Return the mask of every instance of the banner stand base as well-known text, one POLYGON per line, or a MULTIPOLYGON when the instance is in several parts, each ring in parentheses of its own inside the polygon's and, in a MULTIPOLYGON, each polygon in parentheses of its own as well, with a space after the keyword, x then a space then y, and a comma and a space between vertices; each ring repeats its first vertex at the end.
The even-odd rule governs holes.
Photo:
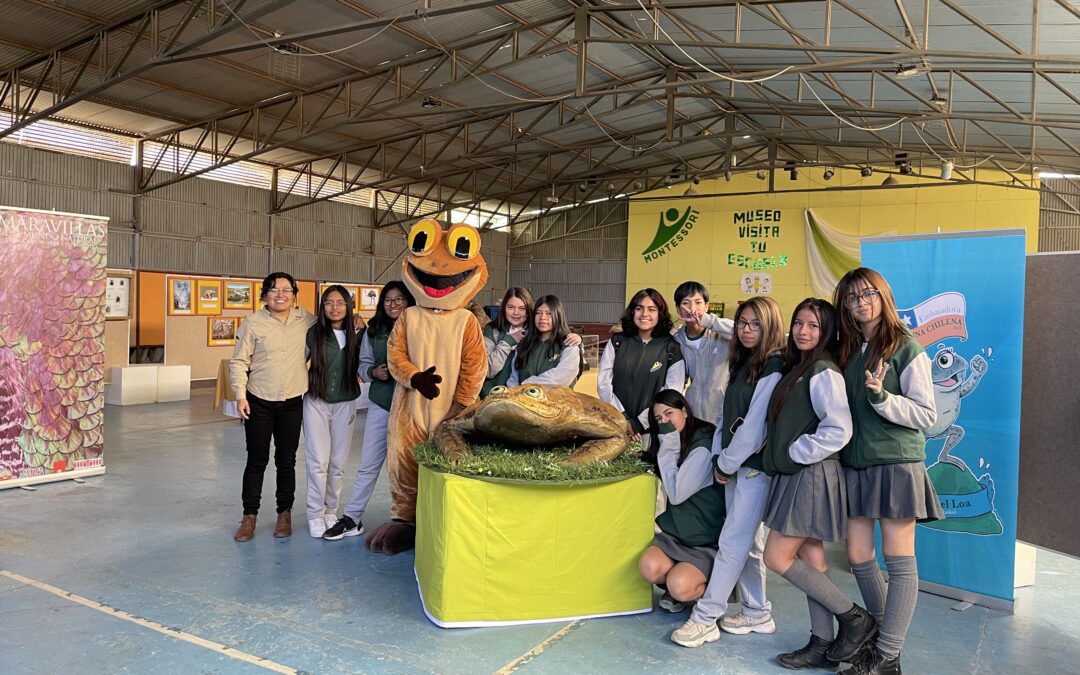
POLYGON ((106 466, 99 466, 83 469, 77 469, 73 470, 28 477, 0 481, 0 490, 15 488, 43 483, 53 482, 93 476, 102 475, 106 472, 106 466))
POLYGON ((953 608, 961 611, 968 607, 962 607, 964 603, 978 605, 1010 614, 1014 613, 1015 601, 1006 600, 976 593, 936 583, 920 580, 919 585, 920 591, 960 601, 962 603, 953 608))

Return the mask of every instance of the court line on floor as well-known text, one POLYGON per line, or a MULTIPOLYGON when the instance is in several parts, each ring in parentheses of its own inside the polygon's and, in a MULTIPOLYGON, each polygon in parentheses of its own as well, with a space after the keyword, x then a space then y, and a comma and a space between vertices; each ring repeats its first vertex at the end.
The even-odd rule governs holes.
POLYGON ((544 652, 547 648, 567 635, 580 625, 580 620, 576 620, 571 622, 521 656, 515 659, 496 671, 494 675, 509 675, 544 652))
POLYGON ((265 668, 274 672, 296 675, 298 671, 293 668, 193 635, 94 601, 45 583, 5 570, 0 570, 0 575, 23 584, 51 594, 74 603, 163 634, 170 637, 196 645, 235 659, 265 668))

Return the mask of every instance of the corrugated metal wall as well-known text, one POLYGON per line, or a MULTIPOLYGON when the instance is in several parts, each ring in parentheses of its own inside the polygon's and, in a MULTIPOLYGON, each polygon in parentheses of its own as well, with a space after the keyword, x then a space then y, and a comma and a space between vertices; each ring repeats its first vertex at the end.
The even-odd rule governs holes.
MULTIPOLYGON (((134 170, 131 166, 1 143, 0 148, 0 205, 109 216, 108 259, 109 267, 220 275, 261 277, 273 270, 284 270, 301 279, 383 283, 400 277, 400 255, 404 248, 404 236, 399 228, 373 230, 374 212, 368 208, 337 202, 322 202, 269 216, 270 193, 266 190, 198 178, 167 186, 141 197, 133 196, 134 170)), ((491 271, 491 281, 477 299, 485 304, 498 301, 505 289, 508 265, 508 233, 492 232, 483 235, 483 253, 491 271)))
POLYGON ((528 288, 535 297, 554 293, 563 301, 571 322, 616 323, 625 306, 626 255, 628 201, 622 200, 604 202, 558 212, 514 226, 510 239, 510 285, 528 288))
POLYGON ((1080 179, 1042 179, 1041 186, 1039 236, 1038 251, 1043 252, 1080 250, 1080 179))

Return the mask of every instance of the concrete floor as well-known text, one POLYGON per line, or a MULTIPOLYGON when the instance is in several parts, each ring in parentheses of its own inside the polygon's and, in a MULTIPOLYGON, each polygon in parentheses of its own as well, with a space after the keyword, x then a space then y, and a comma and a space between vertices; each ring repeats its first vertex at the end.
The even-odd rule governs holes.
MULTIPOLYGON (((687 618, 657 611, 647 615, 516 627, 443 630, 430 623, 421 611, 409 554, 391 557, 367 553, 360 537, 330 543, 308 537, 301 509, 294 517, 295 535, 289 540, 273 540, 273 478, 266 476, 263 517, 253 543, 237 544, 231 538, 240 514, 240 479, 245 458, 242 426, 213 412, 205 389, 188 402, 106 409, 108 474, 78 484, 69 481, 38 486, 37 491, 0 490, 0 673, 147 673, 289 672, 322 673, 393 672, 409 673, 582 672, 787 673, 771 660, 776 653, 801 646, 808 636, 805 598, 783 580, 770 575, 770 593, 779 630, 773 635, 729 636, 695 651, 675 646, 667 636, 687 618)), ((1080 673, 1080 561, 1040 550, 1036 586, 1019 591, 1015 616, 973 606, 961 613, 946 599, 922 593, 902 661, 908 673, 1080 673)), ((368 527, 387 519, 389 503, 384 477, 368 510, 368 527)), ((842 569, 843 556, 834 550, 834 579, 857 599, 853 577, 842 569)), ((363 431, 359 423, 346 484, 351 484, 363 431)), ((298 468, 297 506, 304 503, 304 472, 298 468)))

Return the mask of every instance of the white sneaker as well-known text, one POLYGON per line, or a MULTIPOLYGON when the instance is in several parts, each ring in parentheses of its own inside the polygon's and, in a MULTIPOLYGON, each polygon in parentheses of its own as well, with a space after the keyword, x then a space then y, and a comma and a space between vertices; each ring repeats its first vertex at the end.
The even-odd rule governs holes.
POLYGON ((326 521, 322 518, 316 518, 314 519, 309 519, 309 532, 311 537, 321 539, 327 528, 326 521))
POLYGON ((770 614, 755 618, 741 613, 731 616, 727 615, 723 616, 720 621, 720 628, 726 632, 741 635, 747 634, 753 632, 765 634, 770 634, 776 632, 776 626, 770 614))
POLYGON ((685 603, 674 599, 670 593, 665 591, 658 603, 659 608, 671 613, 677 613, 683 611, 685 608, 685 603))
POLYGON ((671 640, 677 644, 690 648, 697 648, 708 642, 718 641, 721 634, 715 623, 703 624, 698 623, 689 618, 683 626, 676 630, 671 635, 671 640))

